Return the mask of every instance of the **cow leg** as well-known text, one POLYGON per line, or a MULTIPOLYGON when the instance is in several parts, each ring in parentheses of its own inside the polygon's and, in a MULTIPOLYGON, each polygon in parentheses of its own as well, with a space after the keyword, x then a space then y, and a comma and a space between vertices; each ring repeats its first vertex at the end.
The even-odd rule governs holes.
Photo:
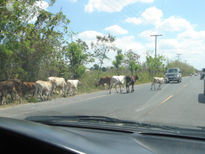
POLYGON ((159 83, 158 90, 162 89, 161 88, 161 83, 159 83))
POLYGON ((109 89, 109 94, 111 94, 112 84, 110 84, 109 89))
POLYGON ((154 81, 153 83, 152 81, 151 88, 149 89, 153 90, 154 81))
POLYGON ((121 84, 119 85, 120 87, 120 93, 122 93, 122 91, 121 84))
POLYGON ((132 84, 132 88, 131 92, 134 92, 134 84, 132 84))
POLYGON ((129 86, 126 82, 126 92, 129 93, 129 86))
POLYGON ((128 85, 128 93, 130 93, 130 85, 128 85))
POLYGON ((118 94, 117 85, 118 84, 115 84, 115 89, 118 94))

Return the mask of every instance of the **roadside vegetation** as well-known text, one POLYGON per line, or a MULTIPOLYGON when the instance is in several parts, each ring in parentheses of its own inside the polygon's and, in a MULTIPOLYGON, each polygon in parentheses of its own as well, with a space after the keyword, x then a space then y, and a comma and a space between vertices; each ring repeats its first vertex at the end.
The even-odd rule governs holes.
MULTIPOLYGON (((36 5, 36 0, 14 1, 12 10, 6 9, 7 0, 1 0, 0 6, 6 6, 1 8, 0 15, 0 27, 1 31, 0 36, 0 81, 12 79, 19 79, 22 81, 26 81, 47 80, 49 76, 62 77, 66 79, 79 79, 82 83, 79 87, 79 93, 85 93, 105 89, 104 87, 97 87, 95 86, 100 77, 116 75, 133 75, 138 74, 139 79, 135 84, 150 82, 153 76, 163 76, 168 67, 179 67, 182 71, 182 75, 188 75, 195 72, 195 68, 190 65, 180 61, 172 61, 168 63, 166 61, 166 57, 160 55, 155 58, 148 54, 144 63, 140 63, 140 56, 137 51, 127 50, 129 51, 124 51, 113 45, 115 41, 115 37, 109 34, 104 36, 96 36, 96 40, 89 45, 79 38, 70 42, 70 38, 74 33, 68 30, 70 21, 66 17, 61 10, 54 14, 43 9, 36 5), (109 51, 115 51, 116 55, 115 58, 112 62, 112 66, 107 67, 104 60, 112 60, 109 56, 109 51), (88 68, 89 64, 93 64, 93 66, 88 68)), ((36 98, 28 98, 27 102, 37 102, 36 98)), ((54 4, 56 0, 50 0, 50 7, 54 4)))

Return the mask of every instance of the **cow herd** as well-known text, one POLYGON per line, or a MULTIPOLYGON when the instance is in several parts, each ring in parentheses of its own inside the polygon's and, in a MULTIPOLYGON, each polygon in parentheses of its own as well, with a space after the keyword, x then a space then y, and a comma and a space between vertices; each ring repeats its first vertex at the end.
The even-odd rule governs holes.
POLYGON ((29 96, 35 96, 40 99, 43 100, 48 100, 53 94, 57 94, 66 97, 64 96, 75 95, 77 92, 77 88, 80 83, 80 81, 78 80, 67 80, 67 82, 64 78, 56 77, 49 77, 47 81, 38 80, 35 82, 21 82, 23 81, 17 79, 13 79, 5 81, 0 82, 0 104, 6 104, 8 100, 8 99, 15 100, 13 99, 29 96))
MULTIPOLYGON (((118 92, 117 87, 118 85, 120 89, 120 93, 122 93, 122 86, 123 88, 125 84, 126 86, 126 93, 129 93, 130 91, 130 85, 131 87, 131 92, 134 92, 134 85, 136 81, 137 80, 139 79, 137 75, 133 76, 127 76, 122 75, 118 76, 114 76, 110 77, 108 76, 100 78, 101 79, 97 82, 96 87, 102 85, 103 87, 106 83, 108 86, 109 92, 111 95, 111 90, 113 86, 115 87, 117 94, 118 92)), ((154 87, 154 90, 159 90, 161 89, 161 86, 164 82, 165 84, 165 78, 161 77, 153 77, 151 85, 151 89, 152 91, 154 87), (158 84, 158 88, 156 89, 156 84, 158 84)))
POLYGON ((110 77, 108 76, 100 78, 101 79, 97 82, 96 87, 100 85, 103 85, 103 87, 106 83, 108 86, 109 92, 111 95, 111 91, 112 87, 115 87, 116 92, 118 93, 117 87, 118 85, 120 89, 120 93, 122 93, 122 88, 123 88, 125 84, 126 86, 126 92, 129 93, 130 91, 130 86, 132 87, 131 92, 134 92, 134 85, 136 81, 137 79, 138 81, 138 77, 137 75, 133 76, 126 76, 122 75, 118 76, 114 76, 110 77))
MULTIPOLYGON (((17 98, 25 97, 29 96, 30 97, 34 97, 34 96, 43 101, 45 100, 49 100, 53 94, 56 94, 64 97, 73 95, 77 94, 78 88, 79 83, 80 85, 80 80, 67 80, 67 82, 64 78, 58 77, 48 77, 47 81, 38 80, 35 82, 22 82, 21 80, 17 79, 13 79, 5 81, 1 81, 0 84, 0 105, 3 104, 7 104, 8 100, 14 100, 17 98)), ((113 77, 108 76, 100 78, 100 80, 96 83, 96 87, 101 86, 99 85, 105 86, 105 84, 108 85, 109 94, 111 94, 111 91, 113 86, 118 94, 118 88, 117 88, 119 85, 120 93, 122 93, 122 87, 123 89, 125 84, 126 86, 126 93, 133 92, 134 92, 134 86, 135 82, 139 79, 137 75, 133 76, 130 76, 121 75, 117 76, 111 76, 113 77), (130 85, 131 87, 131 92, 130 89, 130 85)), ((157 77, 153 77, 152 83, 151 86, 151 91, 154 88, 155 91, 155 84, 159 84, 158 89, 162 88, 161 87, 161 84, 164 83, 164 78, 157 77)))

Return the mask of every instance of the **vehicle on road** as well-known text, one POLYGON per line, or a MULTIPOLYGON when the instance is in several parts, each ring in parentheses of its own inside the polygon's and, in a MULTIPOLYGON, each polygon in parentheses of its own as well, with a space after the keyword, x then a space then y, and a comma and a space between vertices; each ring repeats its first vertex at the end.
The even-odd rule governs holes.
POLYGON ((182 80, 182 77, 181 72, 179 68, 168 68, 168 69, 165 75, 166 77, 166 82, 169 83, 171 81, 177 81, 179 84, 182 80))
POLYGON ((200 74, 200 79, 203 80, 204 80, 203 83, 204 84, 203 89, 203 93, 205 96, 205 68, 203 68, 200 74))
POLYGON ((200 73, 200 78, 201 80, 205 78, 205 69, 204 67, 200 73))

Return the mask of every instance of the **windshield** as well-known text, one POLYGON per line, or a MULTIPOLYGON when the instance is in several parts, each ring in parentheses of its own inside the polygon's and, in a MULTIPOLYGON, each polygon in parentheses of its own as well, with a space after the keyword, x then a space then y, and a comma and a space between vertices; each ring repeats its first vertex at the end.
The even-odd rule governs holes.
MULTIPOLYGON (((75 0, 0 0, 0 117, 9 117, 21 119, 38 116, 89 116, 115 118, 124 121, 152 123, 165 126, 174 126, 181 125, 201 128, 205 128, 205 76, 203 72, 205 67, 205 22, 204 18, 205 10, 205 0, 190 0, 75 0), (177 75, 168 73, 178 73, 177 75)), ((86 123, 98 121, 92 118, 86 123)))
POLYGON ((178 70, 176 69, 168 69, 167 73, 178 73, 178 70))

